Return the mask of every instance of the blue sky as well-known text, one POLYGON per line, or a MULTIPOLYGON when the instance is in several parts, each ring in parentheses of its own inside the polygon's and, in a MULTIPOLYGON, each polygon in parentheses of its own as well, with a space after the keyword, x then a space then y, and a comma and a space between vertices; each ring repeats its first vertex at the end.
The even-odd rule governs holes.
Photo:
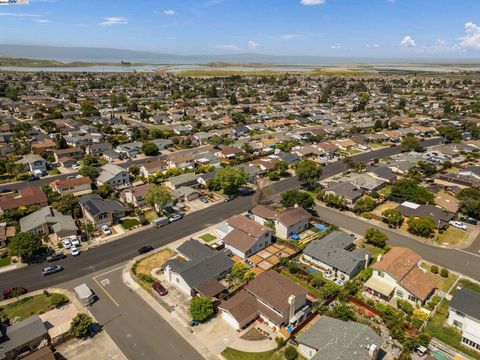
POLYGON ((476 0, 169 0, 30 0, 28 5, 16 5, 0 6, 0 43, 42 45, 109 47, 181 54, 224 54, 248 52, 283 55, 301 55, 375 57, 480 58, 480 1, 476 0))

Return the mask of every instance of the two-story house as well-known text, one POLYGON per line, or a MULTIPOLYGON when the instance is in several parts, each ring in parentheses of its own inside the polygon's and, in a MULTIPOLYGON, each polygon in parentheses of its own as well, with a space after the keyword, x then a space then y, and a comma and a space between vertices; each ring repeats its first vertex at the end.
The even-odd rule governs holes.
POLYGON ((110 226, 126 215, 131 210, 117 201, 103 199, 99 194, 87 194, 80 197, 79 202, 83 213, 84 219, 91 221, 98 230, 104 225, 110 226))
POLYGON ((45 160, 40 156, 36 154, 26 154, 22 159, 18 161, 19 164, 23 164, 32 174, 41 176, 47 173, 47 161, 45 160))
POLYGON ((150 189, 156 185, 148 183, 141 185, 135 186, 122 191, 120 194, 120 198, 123 202, 127 204, 131 204, 132 207, 137 208, 143 208, 147 206, 145 200, 145 196, 150 189))
POLYGON ((251 211, 255 221, 263 225, 272 224, 274 225, 276 236, 283 239, 287 239, 292 235, 297 235, 308 229, 311 215, 308 211, 300 207, 289 208, 282 211, 278 211, 269 206, 261 205, 256 205, 251 211))
POLYGON ((130 184, 129 172, 121 167, 117 165, 113 164, 107 164, 101 167, 102 171, 97 179, 97 184, 100 185, 108 184, 115 188, 115 187, 119 187, 126 186, 130 184))
POLYGON ((168 168, 168 163, 166 160, 160 159, 144 163, 140 168, 140 173, 143 177, 147 178, 152 175, 165 172, 168 168))
POLYGON ((59 179, 52 181, 49 185, 52 190, 62 195, 67 194, 73 194, 77 196, 88 194, 92 191, 91 187, 92 183, 91 178, 83 176, 69 179, 59 179))

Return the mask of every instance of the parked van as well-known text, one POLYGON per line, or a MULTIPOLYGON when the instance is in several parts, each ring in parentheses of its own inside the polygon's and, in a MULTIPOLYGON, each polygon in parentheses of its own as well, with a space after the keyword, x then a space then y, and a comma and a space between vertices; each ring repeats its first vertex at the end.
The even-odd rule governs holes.
POLYGON ((169 224, 169 220, 168 217, 161 217, 152 221, 152 226, 155 228, 159 228, 165 225, 169 224))
POLYGON ((92 290, 84 283, 74 288, 74 290, 79 301, 85 306, 89 306, 95 302, 96 298, 96 297, 92 290))

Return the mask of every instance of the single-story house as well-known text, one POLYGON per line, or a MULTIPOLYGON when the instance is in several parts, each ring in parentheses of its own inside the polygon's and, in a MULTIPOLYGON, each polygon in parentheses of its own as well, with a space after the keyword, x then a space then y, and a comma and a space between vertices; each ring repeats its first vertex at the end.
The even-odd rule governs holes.
POLYGON ((96 228, 100 229, 102 225, 110 226, 128 213, 131 210, 117 201, 103 199, 99 194, 87 194, 80 197, 79 202, 85 219, 92 221, 96 228))
POLYGON ((89 177, 81 176, 83 177, 77 177, 70 179, 59 179, 52 181, 49 185, 52 190, 61 194, 66 194, 83 195, 91 192, 92 190, 91 186, 92 182, 89 177))
POLYGON ((42 235, 55 234, 59 240, 60 239, 77 234, 78 229, 74 221, 71 216, 63 214, 49 206, 47 206, 20 219, 20 228, 22 232, 31 232, 36 235, 42 235))

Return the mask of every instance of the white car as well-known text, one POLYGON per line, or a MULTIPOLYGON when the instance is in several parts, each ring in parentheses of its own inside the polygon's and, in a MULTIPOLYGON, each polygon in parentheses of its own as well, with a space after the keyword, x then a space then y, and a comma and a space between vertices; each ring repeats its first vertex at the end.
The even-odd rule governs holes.
POLYGON ((72 164, 72 169, 74 170, 78 170, 80 168, 78 164, 74 164, 73 166, 72 164))
POLYGON ((462 230, 467 230, 467 226, 463 223, 458 221, 450 221, 449 224, 454 227, 462 230))
POLYGON ((101 229, 104 235, 108 235, 112 234, 112 232, 110 228, 106 225, 102 225, 101 229))
POLYGON ((70 249, 72 245, 72 244, 69 239, 63 239, 62 242, 63 247, 66 249, 70 249))
POLYGON ((78 256, 80 254, 80 250, 77 247, 73 246, 70 249, 71 255, 74 256, 78 256))
POLYGON ((80 242, 77 236, 76 235, 73 235, 69 236, 68 240, 70 241, 73 246, 77 246, 80 245, 80 242))

